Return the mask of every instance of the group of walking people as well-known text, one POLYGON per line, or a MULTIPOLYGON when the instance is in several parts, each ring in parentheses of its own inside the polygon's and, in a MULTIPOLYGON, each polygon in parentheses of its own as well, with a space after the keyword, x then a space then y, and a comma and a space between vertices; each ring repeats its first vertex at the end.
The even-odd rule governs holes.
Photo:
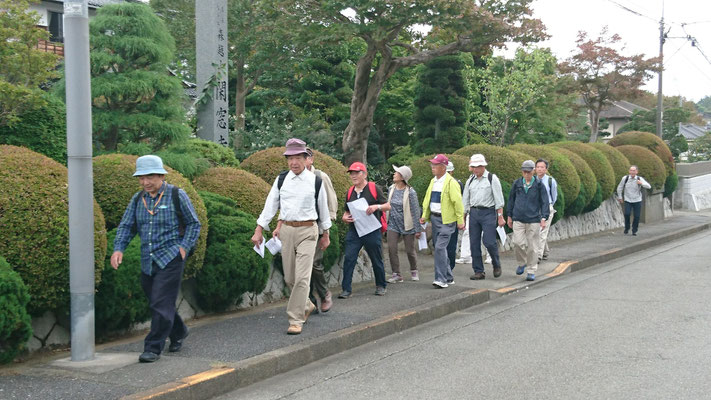
MULTIPOLYGON (((533 282, 539 261, 548 257, 547 237, 557 199, 557 182, 548 172, 549 162, 543 159, 524 161, 521 166, 522 177, 512 183, 504 221, 504 200, 501 183, 496 175, 487 170, 487 161, 481 153, 472 155, 469 162, 470 176, 464 184, 452 176, 455 167, 443 153, 430 160, 433 177, 425 193, 421 210, 417 193, 408 183, 413 173, 408 166, 394 166, 393 182, 386 196, 377 185, 367 180, 367 168, 362 162, 355 162, 349 166, 348 173, 353 184, 345 194, 343 221, 350 225, 346 234, 341 299, 348 299, 352 293, 352 277, 360 250, 365 249, 371 261, 376 285, 375 295, 385 296, 387 284, 403 282, 397 246, 402 237, 410 267, 410 280, 419 281, 416 242, 424 232, 426 223, 430 223, 434 250, 434 288, 446 288, 454 283, 453 271, 459 231, 468 226, 468 240, 463 239, 463 247, 470 247, 474 280, 486 279, 481 250, 482 243, 491 259, 495 279, 502 273, 497 241, 497 230, 506 224, 512 229, 518 276, 527 273, 526 279, 533 282), (374 217, 379 222, 366 231, 357 229, 351 208, 357 205, 359 213, 374 217), (382 231, 386 231, 392 276, 386 280, 382 251, 382 231)), ((148 300, 152 316, 150 331, 144 341, 144 351, 139 357, 140 362, 153 362, 159 359, 169 338, 168 352, 179 352, 190 332, 175 308, 186 260, 196 244, 201 228, 195 209, 185 191, 165 182, 166 171, 159 156, 148 155, 137 158, 135 176, 142 187, 131 199, 118 226, 110 263, 116 270, 123 261, 123 253, 136 233, 141 237, 141 285, 148 300)), ((330 244, 329 228, 337 217, 338 200, 330 176, 314 167, 314 153, 301 139, 292 138, 287 141, 284 154, 289 168, 275 178, 251 240, 256 245, 260 245, 273 217, 280 214, 272 236, 280 239, 285 282, 291 290, 287 310, 289 324, 287 334, 301 334, 304 324, 313 312, 329 312, 334 302, 323 269, 323 253, 330 244)), ((634 165, 619 183, 616 194, 620 202, 624 204, 625 233, 637 234, 642 200, 642 189, 651 187, 634 165)))

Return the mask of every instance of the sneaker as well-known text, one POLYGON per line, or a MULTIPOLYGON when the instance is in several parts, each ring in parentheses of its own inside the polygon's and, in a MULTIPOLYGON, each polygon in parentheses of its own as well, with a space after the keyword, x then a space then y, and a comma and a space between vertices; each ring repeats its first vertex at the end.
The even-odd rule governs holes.
POLYGON ((543 254, 541 258, 541 260, 547 260, 548 258, 548 254, 543 254))
POLYGON ((345 291, 344 289, 338 296, 339 299, 346 299, 350 298, 352 294, 350 291, 345 291))
POLYGON ((414 281, 419 281, 419 278, 418 271, 416 270, 412 271, 411 272, 411 280, 414 281))
POLYGON ((637 236, 637 234, 638 233, 634 232, 633 231, 632 236, 637 236))
POLYGON ((433 283, 432 283, 435 288, 447 288, 448 286, 448 284, 447 283, 435 280, 433 283))
POLYGON ((321 304, 321 312, 325 313, 329 311, 332 306, 333 302, 332 299, 332 295, 330 291, 327 291, 324 299, 322 299, 321 304))
POLYGON ((535 279, 535 275, 533 273, 529 273, 528 275, 527 273, 526 281, 534 281, 535 279))
POLYGON ((492 264, 492 260, 491 256, 487 254, 487 256, 484 262, 486 264, 492 264))
POLYGON ((384 296, 386 293, 386 289, 387 288, 378 286, 376 289, 374 294, 380 296, 384 296))
POLYGON ((402 276, 398 273, 393 273, 391 278, 387 280, 390 283, 404 282, 402 276))
POLYGON ((519 266, 516 271, 516 275, 522 275, 524 273, 526 266, 527 265, 521 265, 523 266, 519 266))
POLYGON ((450 285, 455 285, 455 281, 452 279, 451 281, 447 281, 447 284, 450 285))
POLYGON ((455 260, 455 263, 460 264, 470 264, 472 263, 472 259, 470 258, 459 258, 455 260))

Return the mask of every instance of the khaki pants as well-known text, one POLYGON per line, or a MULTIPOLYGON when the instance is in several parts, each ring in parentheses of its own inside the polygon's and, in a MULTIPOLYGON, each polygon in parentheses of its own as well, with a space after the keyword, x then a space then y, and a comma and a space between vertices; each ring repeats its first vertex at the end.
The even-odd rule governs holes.
POLYGON ((536 274, 538 263, 538 255, 540 243, 540 234, 541 228, 540 223, 526 223, 515 221, 513 223, 513 241, 516 258, 519 266, 523 265, 527 266, 526 272, 530 274, 536 274))
POLYGON ((540 244, 538 254, 539 260, 544 255, 548 256, 549 252, 549 248, 547 242, 548 235, 553 218, 556 211, 552 204, 549 207, 550 214, 548 219, 547 219, 545 227, 541 230, 540 237, 540 244))
POLYGON ((316 248, 318 236, 318 228, 315 222, 312 226, 294 227, 284 224, 281 228, 279 237, 282 243, 282 260, 285 282, 291 290, 287 309, 287 313, 290 325, 303 325, 305 318, 305 312, 312 306, 309 298, 310 282, 314 255, 316 248))
POLYGON ((398 251, 398 242, 400 238, 402 238, 405 246, 405 248, 411 271, 417 271, 417 256, 415 248, 415 234, 402 235, 394 231, 388 230, 387 232, 388 248, 390 265, 393 273, 400 274, 400 267, 398 251))

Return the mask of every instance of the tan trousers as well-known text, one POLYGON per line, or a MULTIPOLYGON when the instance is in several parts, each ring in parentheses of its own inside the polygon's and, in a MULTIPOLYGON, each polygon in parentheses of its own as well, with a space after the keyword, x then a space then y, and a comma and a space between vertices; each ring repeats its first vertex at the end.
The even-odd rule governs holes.
POLYGON ((388 248, 390 265, 393 273, 397 273, 400 274, 400 267, 398 251, 398 242, 401 237, 405 245, 405 248, 411 271, 417 271, 417 256, 415 248, 415 234, 402 235, 389 229, 387 232, 388 248))
POLYGON ((538 255, 540 243, 540 232, 541 228, 540 223, 526 223, 513 221, 513 240, 515 255, 519 266, 523 265, 527 266, 526 272, 530 274, 536 274, 538 263, 538 255))
POLYGON ((543 257, 543 255, 549 255, 549 248, 547 242, 548 235, 553 218, 556 211, 552 204, 549 207, 550 214, 548 219, 547 219, 545 227, 541 230, 540 237, 540 244, 538 254, 539 259, 543 257))
POLYGON ((302 326, 305 321, 305 312, 312 306, 309 298, 310 282, 314 255, 316 248, 318 236, 318 229, 317 225, 301 227, 294 227, 284 224, 281 229, 279 237, 282 243, 282 261, 285 281, 291 291, 287 308, 287 313, 290 325, 302 326))

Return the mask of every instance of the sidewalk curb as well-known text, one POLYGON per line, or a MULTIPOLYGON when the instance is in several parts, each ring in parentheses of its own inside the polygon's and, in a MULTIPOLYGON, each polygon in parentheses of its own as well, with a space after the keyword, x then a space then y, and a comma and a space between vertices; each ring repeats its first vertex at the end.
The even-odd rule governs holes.
POLYGON ((234 363, 230 363, 147 390, 123 397, 124 400, 154 399, 194 400, 211 398, 280 374, 342 352, 471 307, 569 273, 607 262, 706 230, 711 229, 711 222, 701 224, 662 236, 641 241, 624 248, 615 248, 594 256, 560 263, 553 271, 532 282, 524 281, 516 285, 495 289, 478 289, 465 291, 407 310, 400 311, 378 319, 350 327, 283 348, 275 350, 234 363))

